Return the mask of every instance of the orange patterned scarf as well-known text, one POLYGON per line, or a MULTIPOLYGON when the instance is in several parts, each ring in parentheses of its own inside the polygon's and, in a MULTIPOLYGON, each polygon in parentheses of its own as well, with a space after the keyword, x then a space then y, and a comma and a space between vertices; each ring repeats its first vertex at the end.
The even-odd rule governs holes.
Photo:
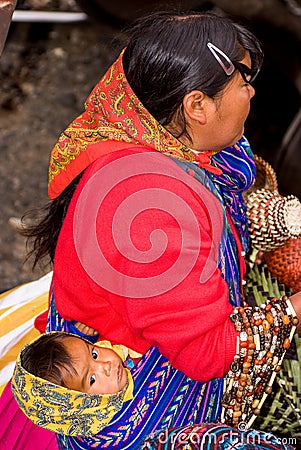
POLYGON ((137 145, 147 147, 182 160, 198 162, 200 166, 214 173, 222 173, 219 169, 211 165, 211 157, 214 152, 203 152, 197 155, 178 140, 161 125, 154 118, 145 108, 133 92, 125 76, 122 63, 123 50, 118 58, 95 87, 85 103, 85 111, 71 123, 59 138, 51 153, 49 169, 49 185, 48 194, 51 199, 56 198, 68 186, 70 182, 95 160, 105 154, 137 145))

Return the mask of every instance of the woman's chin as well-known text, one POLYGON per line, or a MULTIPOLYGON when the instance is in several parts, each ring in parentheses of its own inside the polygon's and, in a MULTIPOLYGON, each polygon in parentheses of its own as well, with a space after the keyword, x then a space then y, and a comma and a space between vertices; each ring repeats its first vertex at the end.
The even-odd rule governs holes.
POLYGON ((243 129, 240 133, 239 132, 233 140, 232 142, 229 146, 229 147, 234 145, 243 137, 244 133, 244 127, 243 129))

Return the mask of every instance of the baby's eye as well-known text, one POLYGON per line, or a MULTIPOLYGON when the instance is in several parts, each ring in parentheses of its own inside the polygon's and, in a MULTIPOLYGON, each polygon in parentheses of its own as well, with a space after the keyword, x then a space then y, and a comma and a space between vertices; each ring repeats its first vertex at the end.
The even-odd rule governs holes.
POLYGON ((98 358, 98 354, 96 350, 93 348, 91 352, 92 356, 93 359, 97 359, 98 358))
POLYGON ((90 378, 90 386, 91 386, 95 383, 96 379, 95 375, 92 375, 90 378))

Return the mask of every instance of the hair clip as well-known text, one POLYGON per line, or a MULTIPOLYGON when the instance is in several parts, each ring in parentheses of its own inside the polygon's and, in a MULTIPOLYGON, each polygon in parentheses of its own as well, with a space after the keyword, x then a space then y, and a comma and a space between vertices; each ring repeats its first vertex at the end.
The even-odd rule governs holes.
POLYGON ((209 43, 208 41, 207 46, 214 57, 223 69, 225 73, 229 76, 235 71, 235 68, 232 62, 226 54, 216 46, 210 42, 209 43), (220 57, 221 55, 229 65, 227 68, 226 66, 220 57))

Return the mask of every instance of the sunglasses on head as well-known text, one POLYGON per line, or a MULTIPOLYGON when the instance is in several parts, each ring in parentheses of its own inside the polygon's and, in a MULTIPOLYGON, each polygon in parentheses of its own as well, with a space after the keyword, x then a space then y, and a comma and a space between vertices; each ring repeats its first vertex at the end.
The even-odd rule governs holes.
POLYGON ((238 70, 242 77, 245 82, 249 84, 252 84, 256 78, 260 70, 260 69, 253 70, 253 69, 242 63, 238 62, 233 64, 236 70, 238 70))
POLYGON ((260 68, 253 69, 242 63, 238 62, 233 63, 227 55, 221 50, 216 46, 210 42, 208 42, 207 45, 208 48, 216 60, 220 65, 228 76, 232 75, 235 70, 238 70, 242 77, 245 82, 249 84, 253 83, 259 72, 260 68), (226 61, 224 62, 220 56, 226 61))

